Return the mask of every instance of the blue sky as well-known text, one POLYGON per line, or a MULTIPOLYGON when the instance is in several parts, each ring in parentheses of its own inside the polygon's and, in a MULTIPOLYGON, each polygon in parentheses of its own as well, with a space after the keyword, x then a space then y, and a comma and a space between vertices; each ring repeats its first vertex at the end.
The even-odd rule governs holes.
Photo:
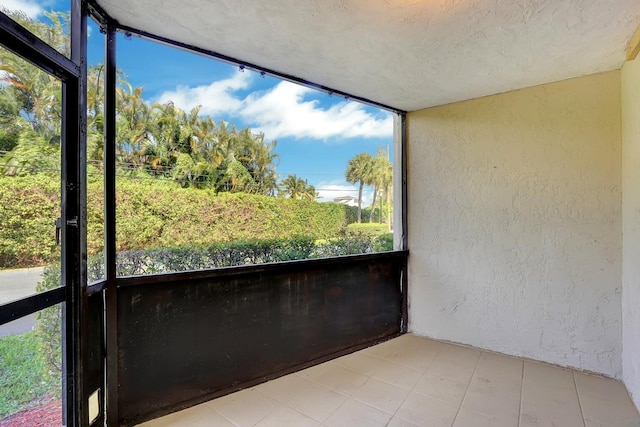
MULTIPOLYGON (((149 102, 164 102, 173 101, 175 105, 188 111, 198 105, 202 106, 201 114, 210 115, 216 122, 222 120, 233 123, 239 128, 249 127, 255 132, 263 132, 267 140, 278 140, 276 151, 280 157, 277 171, 281 179, 290 174, 296 174, 315 186, 323 201, 329 201, 338 196, 357 196, 357 187, 347 183, 344 174, 348 160, 360 152, 368 152, 375 155, 379 147, 393 151, 393 114, 385 111, 284 81, 249 70, 242 71, 236 66, 134 37, 128 39, 118 33, 117 46, 117 67, 125 73, 129 82, 135 87, 143 87, 143 98, 149 102)), ((69 10, 69 0, 3 0, 3 6, 24 11, 28 16, 40 19, 44 10, 69 10)), ((89 34, 89 64, 103 62, 104 40, 97 26, 91 22, 89 34)), ((365 193, 365 204, 371 204, 371 189, 365 193)))

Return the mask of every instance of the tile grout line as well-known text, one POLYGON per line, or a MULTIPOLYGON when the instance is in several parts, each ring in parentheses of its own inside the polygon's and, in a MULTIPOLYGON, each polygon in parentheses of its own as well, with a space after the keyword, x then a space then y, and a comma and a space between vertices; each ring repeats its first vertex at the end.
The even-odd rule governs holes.
MULTIPOLYGON (((417 384, 417 382, 409 391, 407 395, 398 406, 392 415, 387 425, 395 418, 399 410, 409 397, 415 388, 417 384)), ((434 362, 440 354, 442 350, 438 349, 436 352, 436 354, 433 358, 429 364, 429 365, 423 372, 422 376, 424 376, 434 362)), ((375 379, 388 384, 391 384, 387 382, 376 378, 375 379)))
POLYGON ((522 366, 521 383, 520 400, 519 404, 518 419, 518 426, 520 426, 522 418, 522 412, 524 393, 525 370, 525 368, 526 364, 524 360, 522 360, 522 366))
POLYGON ((472 382, 476 374, 479 363, 480 360, 482 355, 482 351, 480 351, 478 355, 478 358, 475 365, 473 373, 467 385, 466 389, 455 416, 453 420, 451 425, 452 427, 454 426, 463 405, 469 389, 472 382))
POLYGON ((585 414, 584 413, 580 396, 580 394, 578 391, 577 383, 575 375, 575 372, 572 370, 571 372, 573 380, 575 390, 581 414, 583 423, 583 427, 586 426, 585 414))
MULTIPOLYGON (((221 417, 226 420, 233 425, 237 427, 241 427, 238 424, 226 417, 221 413, 214 408, 207 406, 208 408, 213 410, 215 413, 221 417)), ((205 402, 205 404, 207 403, 209 402, 205 402)))

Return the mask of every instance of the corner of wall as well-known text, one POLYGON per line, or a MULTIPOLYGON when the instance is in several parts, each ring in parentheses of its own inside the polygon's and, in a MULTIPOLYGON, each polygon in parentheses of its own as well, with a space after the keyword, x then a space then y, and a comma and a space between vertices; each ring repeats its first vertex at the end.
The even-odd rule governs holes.
POLYGON ((636 406, 640 410, 640 261, 640 202, 640 57, 624 64, 622 68, 621 88, 622 96, 622 218, 623 240, 622 297, 623 347, 622 354, 623 380, 636 406))
POLYGON ((408 118, 408 207, 410 259, 409 264, 410 330, 422 335, 595 372, 618 378, 622 378, 621 349, 622 343, 621 288, 622 245, 621 222, 621 73, 616 70, 409 113, 408 118))

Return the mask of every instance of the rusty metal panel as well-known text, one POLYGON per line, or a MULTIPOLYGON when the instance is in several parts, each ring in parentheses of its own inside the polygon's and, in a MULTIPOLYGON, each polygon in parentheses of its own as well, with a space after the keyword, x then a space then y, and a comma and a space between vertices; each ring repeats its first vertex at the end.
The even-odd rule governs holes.
POLYGON ((345 259, 319 260, 245 269, 232 269, 229 274, 163 276, 162 281, 152 277, 147 284, 139 277, 129 284, 118 286, 118 408, 120 425, 129 425, 179 409, 295 369, 349 349, 369 344, 400 333, 402 316, 401 271, 406 268, 406 254, 387 253, 345 259))

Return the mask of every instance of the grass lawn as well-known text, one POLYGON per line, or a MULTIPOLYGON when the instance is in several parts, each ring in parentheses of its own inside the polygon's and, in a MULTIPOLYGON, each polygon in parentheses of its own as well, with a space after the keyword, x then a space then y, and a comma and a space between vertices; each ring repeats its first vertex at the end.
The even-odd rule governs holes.
POLYGON ((35 400, 48 395, 60 395, 60 380, 57 372, 51 373, 41 353, 40 339, 35 332, 27 332, 27 333, 0 338, 0 420, 28 406, 28 403, 35 400))

